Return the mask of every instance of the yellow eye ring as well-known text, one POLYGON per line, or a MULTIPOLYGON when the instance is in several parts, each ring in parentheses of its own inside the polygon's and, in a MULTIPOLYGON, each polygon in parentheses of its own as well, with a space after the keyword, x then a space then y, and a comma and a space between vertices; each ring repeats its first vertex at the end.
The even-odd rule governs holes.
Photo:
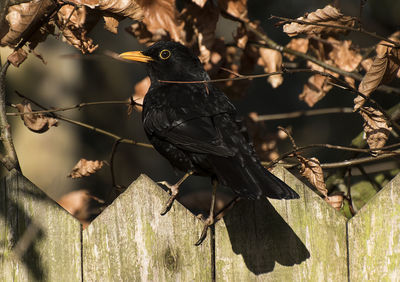
POLYGON ((165 49, 164 49, 159 53, 159 57, 164 60, 168 59, 171 55, 171 52, 169 50, 165 49))

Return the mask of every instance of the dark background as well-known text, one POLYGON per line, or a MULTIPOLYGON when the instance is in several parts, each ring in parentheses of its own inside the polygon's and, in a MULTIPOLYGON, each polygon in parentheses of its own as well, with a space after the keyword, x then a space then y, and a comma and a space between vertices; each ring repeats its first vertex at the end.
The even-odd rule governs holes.
MULTIPOLYGON (((100 46, 94 55, 83 56, 72 47, 51 36, 36 49, 48 61, 46 66, 32 55, 19 69, 12 67, 8 74, 8 94, 10 102, 16 103, 21 100, 12 92, 16 90, 48 106, 63 107, 83 102, 126 99, 133 94, 135 84, 146 76, 145 67, 141 64, 120 62, 102 55, 106 49, 117 53, 145 48, 138 44, 135 38, 123 30, 133 22, 125 19, 120 25, 118 35, 111 34, 99 23, 89 35, 100 46)), ((105 197, 111 187, 110 167, 106 166, 95 175, 77 180, 67 178, 68 173, 80 158, 95 160, 109 160, 112 145, 114 140, 106 136, 60 121, 59 126, 41 135, 35 134, 24 127, 20 119, 13 117, 11 121, 18 155, 24 175, 56 199, 71 190, 85 189, 101 198, 105 197)), ((357 114, 337 114, 266 122, 266 128, 274 133, 278 125, 292 127, 294 137, 299 146, 313 143, 326 143, 342 145, 348 145, 355 136, 362 131, 362 118, 357 114)), ((272 89, 265 79, 254 80, 243 99, 233 101, 239 113, 244 116, 251 112, 262 114, 282 113, 308 109, 307 105, 298 98, 309 75, 301 74, 293 74, 284 76, 284 82, 278 89, 272 89)), ((143 172, 155 180, 166 180, 172 183, 176 182, 178 177, 165 159, 154 150, 130 145, 121 144, 115 158, 117 183, 127 186, 143 172)), ((112 132, 122 137, 131 138, 137 141, 148 142, 142 129, 140 113, 134 112, 131 116, 127 116, 127 107, 123 105, 103 105, 62 113, 67 116, 112 132)), ((281 28, 273 27, 275 22, 268 19, 272 15, 294 18, 323 7, 331 2, 319 0, 298 1, 292 0, 268 1, 254 1, 248 1, 249 16, 251 20, 257 19, 270 37, 279 44, 284 45, 290 41, 289 37, 283 33, 281 28)), ((376 32, 383 36, 388 36, 400 28, 400 1, 372 0, 365 5, 361 19, 365 29, 376 32)), ((354 96, 347 92, 334 88, 313 108, 342 107, 352 107, 354 96)), ((226 42, 230 42, 237 23, 221 18, 217 30, 217 34, 224 37, 226 42)), ((307 151, 307 156, 317 156, 321 162, 340 161, 343 154, 324 150, 307 151)), ((352 33, 345 37, 361 47, 370 47, 379 41, 362 34, 352 33)), ((209 186, 209 180, 194 177, 184 184, 184 191, 196 191, 209 186)), ((359 12, 359 1, 340 1, 340 8, 345 15, 357 16, 359 12)), ((374 97, 385 109, 397 103, 398 98, 388 94, 378 93, 374 97)), ((279 143, 280 152, 290 151, 291 145, 287 139, 279 143)), ((2 48, 2 55, 8 54, 10 50, 2 48)), ((262 68, 258 67, 255 72, 262 73, 262 68)))

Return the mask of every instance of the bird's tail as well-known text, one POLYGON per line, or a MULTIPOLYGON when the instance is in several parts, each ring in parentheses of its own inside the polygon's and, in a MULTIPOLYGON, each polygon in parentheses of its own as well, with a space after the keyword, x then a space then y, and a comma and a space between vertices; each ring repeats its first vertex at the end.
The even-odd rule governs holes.
POLYGON ((260 162, 252 156, 246 155, 239 158, 238 156, 230 157, 222 157, 214 156, 211 162, 219 180, 222 184, 231 188, 238 194, 243 197, 251 199, 256 199, 265 196, 276 199, 294 199, 299 198, 299 195, 286 184, 262 166, 260 162))

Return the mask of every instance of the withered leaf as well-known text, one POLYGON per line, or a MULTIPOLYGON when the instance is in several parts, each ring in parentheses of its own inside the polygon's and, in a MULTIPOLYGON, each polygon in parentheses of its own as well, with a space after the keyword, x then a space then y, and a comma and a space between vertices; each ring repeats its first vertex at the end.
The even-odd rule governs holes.
MULTIPOLYGON (((9 46, 14 47, 18 44, 25 32, 33 24, 40 19, 46 14, 50 12, 55 6, 54 2, 50 0, 33 0, 26 3, 22 3, 17 5, 13 5, 9 7, 8 12, 5 18, 7 22, 0 27, 0 46, 9 46)), ((36 39, 44 40, 45 36, 36 37, 32 36, 36 39)), ((30 42, 34 44, 32 45, 37 45, 38 42, 30 42)), ((36 32, 40 32, 39 30, 36 32)))
MULTIPOLYGON (((371 93, 377 89, 379 85, 389 82, 395 77, 400 67, 399 63, 400 53, 398 49, 391 49, 389 53, 389 49, 387 52, 382 55, 377 55, 374 60, 371 66, 365 75, 358 87, 358 91, 368 97, 369 97, 371 93)), ((354 100, 354 110, 358 110, 365 103, 365 99, 359 95, 354 100)))
POLYGON ((99 47, 94 44, 91 38, 87 37, 87 33, 93 28, 100 18, 98 14, 84 6, 82 6, 76 9, 71 5, 64 5, 57 14, 57 18, 56 23, 62 32, 65 40, 70 44, 80 50, 83 54, 87 53, 91 53, 99 47))
POLYGON ((340 194, 336 195, 333 195, 325 197, 325 201, 330 205, 337 210, 340 210, 343 204, 344 196, 340 194))
POLYGON ((189 3, 181 14, 181 17, 185 18, 187 24, 189 19, 192 26, 194 34, 197 38, 198 47, 200 52, 199 58, 202 63, 206 64, 210 61, 215 39, 215 32, 219 16, 219 12, 214 5, 212 1, 208 1, 203 8, 193 3, 189 3))
MULTIPOLYGON (((263 66, 266 73, 275 72, 281 71, 282 63, 282 54, 279 52, 275 50, 266 48, 259 48, 260 57, 257 63, 262 66, 263 66)), ((281 85, 283 81, 283 77, 281 73, 277 75, 273 75, 268 77, 268 81, 273 88, 276 88, 281 85)))
MULTIPOLYGON (((142 8, 142 4, 145 0, 132 0, 128 1, 112 0, 99 0, 99 4, 98 8, 103 11, 117 15, 117 16, 128 17, 134 20, 141 21, 145 16, 144 12, 142 8)), ((159 2, 157 1, 145 1, 148 2, 159 2)), ((95 2, 97 0, 92 0, 95 2)), ((89 6, 88 4, 85 5, 89 6)))
MULTIPOLYGON (((293 38, 286 46, 287 48, 303 53, 307 53, 308 49, 309 40, 305 38, 293 38)), ((285 53, 283 54, 291 61, 295 60, 295 56, 291 54, 285 53)))
MULTIPOLYGON (((26 127, 32 131, 38 133, 42 133, 46 132, 49 128, 53 126, 57 126, 58 120, 50 117, 47 117, 42 114, 38 114, 30 113, 32 114, 27 114, 21 115, 21 119, 22 119, 26 127)), ((20 113, 27 113, 32 112, 31 106, 30 103, 24 103, 20 104, 16 104, 16 107, 20 113)))
POLYGON ((390 131, 393 129, 388 126, 386 119, 384 117, 383 113, 378 110, 371 107, 361 107, 360 113, 364 120, 365 121, 363 127, 364 127, 365 137, 370 149, 373 150, 380 149, 385 145, 390 133, 390 131))
POLYGON ((150 78, 147 76, 136 84, 134 88, 135 92, 132 96, 133 102, 139 104, 139 105, 134 104, 135 105, 129 105, 128 110, 128 115, 132 112, 133 108, 140 112, 142 111, 142 106, 139 106, 143 104, 143 100, 145 96, 146 95, 151 83, 150 78))
POLYGON ((202 7, 204 7, 204 6, 207 1, 208 0, 191 0, 199 6, 202 7))
POLYGON ((74 167, 68 176, 68 177, 75 178, 80 178, 84 176, 89 176, 102 168, 104 163, 101 161, 97 160, 93 161, 82 158, 79 161, 74 167))
POLYGON ((327 83, 329 78, 326 77, 318 74, 311 76, 308 80, 308 82, 304 85, 303 90, 303 92, 299 95, 299 99, 305 101, 308 105, 308 106, 312 107, 320 100, 325 96, 328 91, 332 89, 332 85, 331 85, 327 83))
POLYGON ((323 172, 322 168, 321 168, 319 160, 315 157, 308 159, 299 155, 297 157, 301 164, 301 168, 300 171, 301 175, 305 177, 324 197, 327 197, 328 192, 325 184, 323 172))
MULTIPOLYGON (((393 46, 395 46, 391 43, 386 41, 380 41, 377 46, 376 49, 376 51, 377 55, 381 56, 391 51, 393 46)), ((389 36, 389 39, 395 42, 400 43, 400 31, 396 31, 396 32, 389 36)))
POLYGON ((136 0, 142 10, 144 15, 143 22, 150 33, 164 35, 168 32, 172 40, 183 43, 183 23, 180 23, 178 17, 178 12, 175 5, 175 0, 155 0, 151 1, 143 0, 136 0))
POLYGON ((218 4, 221 10, 222 10, 231 16, 238 18, 242 20, 247 20, 247 16, 248 12, 247 7, 247 0, 218 0, 218 4))
MULTIPOLYGON (((356 21, 351 17, 345 16, 337 9, 330 5, 328 5, 323 8, 307 14, 303 17, 296 18, 297 20, 304 21, 311 23, 320 23, 324 24, 345 26, 349 27, 353 27, 356 21)), ((347 31, 343 29, 332 27, 311 25, 292 22, 292 23, 283 25, 283 31, 292 37, 300 34, 304 34, 311 35, 325 33, 325 34, 332 33, 342 33, 347 31)))
POLYGON ((21 48, 19 48, 19 49, 10 54, 7 59, 10 63, 16 67, 18 67, 26 60, 27 56, 27 52, 21 48))
POLYGON ((104 28, 112 33, 117 34, 118 32, 118 26, 121 19, 122 21, 122 17, 117 15, 109 14, 105 15, 103 17, 105 24, 104 23, 104 28))
POLYGON ((333 44, 333 48, 331 52, 329 52, 328 56, 334 63, 336 65, 340 68, 346 71, 351 72, 355 70, 356 68, 360 63, 362 59, 362 55, 358 53, 353 50, 350 49, 352 42, 349 40, 339 41, 335 40, 337 44, 333 44))

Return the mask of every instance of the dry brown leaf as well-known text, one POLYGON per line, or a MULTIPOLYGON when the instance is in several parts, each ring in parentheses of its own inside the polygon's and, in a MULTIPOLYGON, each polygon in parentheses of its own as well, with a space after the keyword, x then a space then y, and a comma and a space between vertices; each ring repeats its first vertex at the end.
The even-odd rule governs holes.
POLYGON ((365 137, 370 149, 374 150, 382 148, 385 144, 389 136, 391 129, 388 125, 384 116, 380 111, 371 107, 361 107, 360 113, 364 120, 365 121, 363 127, 364 127, 365 137))
POLYGON ((100 18, 99 14, 96 13, 84 6, 82 6, 76 9, 73 5, 64 5, 57 14, 58 17, 56 23, 62 32, 65 40, 70 44, 80 50, 83 54, 87 53, 91 53, 98 48, 98 45, 94 45, 93 40, 85 35, 93 28, 100 18))
MULTIPOLYGON (((358 87, 358 91, 368 97, 369 97, 371 93, 377 89, 379 85, 389 82, 395 77, 400 67, 399 63, 400 53, 398 49, 392 49, 381 55, 377 55, 374 60, 370 68, 362 80, 358 87)), ((359 95, 354 100, 354 110, 358 110, 365 103, 365 99, 359 95)))
POLYGON ((324 197, 327 197, 328 192, 325 184, 323 172, 322 168, 321 168, 319 160, 315 157, 308 159, 298 155, 297 157, 298 159, 301 163, 301 167, 300 171, 301 175, 305 177, 324 197))
POLYGON ((339 194, 340 195, 334 195, 325 197, 325 201, 334 208, 339 211, 341 208, 343 204, 344 196, 339 194))
POLYGON ((175 4, 175 0, 155 0, 151 1, 145 0, 137 0, 137 2, 143 11, 144 19, 143 17, 143 22, 146 26, 146 28, 149 32, 153 34, 166 35, 166 32, 168 32, 171 39, 178 42, 184 43, 183 36, 183 23, 180 23, 178 17, 178 12, 175 4))
POLYGON ((305 101, 308 105, 308 106, 312 107, 320 100, 325 96, 328 91, 332 89, 331 85, 327 83, 328 79, 327 77, 317 74, 315 75, 314 75, 309 78, 307 83, 305 84, 303 88, 303 92, 299 95, 299 99, 305 101))
MULTIPOLYGON (((31 2, 25 3, 10 6, 7 14, 5 18, 6 22, 0 29, 0 46, 8 46, 15 47, 20 41, 25 32, 29 29, 30 26, 42 18, 48 13, 55 7, 55 3, 50 0, 32 0, 31 2)), ((38 42, 33 42, 33 39, 30 39, 34 46, 36 46, 38 42)), ((38 39, 44 40, 43 36, 34 37, 38 39)), ((41 30, 38 30, 37 33, 41 33, 41 30)))
MULTIPOLYGON (((260 57, 258 61, 259 65, 264 67, 264 70, 266 73, 275 72, 281 71, 282 63, 282 54, 279 52, 275 50, 266 48, 259 48, 260 57)), ((276 88, 281 85, 283 81, 283 77, 282 74, 277 74, 279 75, 275 75, 269 76, 267 80, 273 88, 276 88)))
MULTIPOLYGON (((341 14, 339 10, 330 5, 328 5, 322 9, 319 9, 314 12, 308 13, 303 17, 296 18, 298 20, 305 21, 311 23, 319 23, 331 25, 338 25, 342 26, 353 27, 355 22, 353 18, 348 16, 341 14)), ((325 33, 325 34, 332 33, 340 33, 347 32, 343 29, 333 27, 319 26, 313 25, 303 24, 292 22, 292 23, 283 25, 283 31, 290 36, 296 36, 300 34, 304 34, 311 35, 325 33)))
POLYGON ((198 48, 200 52, 199 58, 202 63, 205 64, 209 63, 216 38, 215 37, 215 32, 219 16, 219 11, 214 5, 212 1, 208 1, 203 8, 195 4, 191 3, 187 4, 184 10, 182 11, 181 16, 186 22, 186 27, 190 25, 197 40, 198 48))
POLYGON ((372 58, 368 58, 364 60, 361 63, 361 65, 366 72, 368 72, 371 67, 373 63, 373 59, 372 58))
POLYGON ((207 1, 208 0, 191 0, 199 6, 202 7, 204 7, 204 6, 207 1))
MULTIPOLYGON (((291 39, 291 40, 286 46, 287 48, 303 53, 307 53, 308 50, 309 40, 305 38, 293 38, 295 39, 291 39)), ((294 60, 296 56, 286 53, 283 54, 291 61, 293 61, 294 60)))
MULTIPOLYGON (((100 5, 100 1, 102 0, 69 0, 69 2, 74 3, 78 5, 83 5, 88 7, 92 9, 94 9, 100 5)), ((108 2, 106 1, 101 1, 104 2, 108 2)))
POLYGON ((344 41, 337 41, 337 44, 333 44, 333 50, 328 54, 329 58, 333 61, 335 65, 344 70, 348 72, 353 72, 360 63, 362 59, 362 55, 350 49, 352 43, 349 39, 344 41))
POLYGON ((104 28, 112 33, 117 34, 118 32, 118 27, 120 20, 124 19, 121 16, 110 14, 107 15, 104 15, 103 17, 105 24, 104 23, 104 28))
MULTIPOLYGON (((218 0, 218 4, 221 10, 234 17, 243 20, 247 21, 247 17, 248 13, 247 8, 247 0, 218 0)), ((212 1, 207 1, 210 2, 212 1)))
MULTIPOLYGON (((134 20, 141 21, 145 18, 145 14, 142 8, 142 2, 148 2, 149 5, 154 2, 156 6, 157 2, 161 4, 160 0, 155 1, 135 0, 124 1, 116 0, 100 0, 98 8, 103 11, 114 14, 118 16, 126 17, 130 18, 134 20)), ((86 6, 90 6, 87 3, 86 6)), ((157 9, 157 6, 153 7, 157 9)))
POLYGON ((235 41, 237 46, 242 49, 245 49, 246 45, 247 45, 248 39, 247 31, 243 24, 240 24, 237 28, 236 32, 233 37, 235 41))
POLYGON ((147 29, 145 24, 141 22, 136 22, 130 26, 125 29, 128 33, 132 34, 138 41, 138 42, 147 46, 149 46, 153 44, 158 41, 163 41, 168 40, 168 36, 165 32, 157 33, 152 33, 147 29))
MULTIPOLYGON (((393 46, 395 46, 391 43, 386 41, 380 41, 377 46, 376 48, 376 52, 378 56, 382 56, 388 52, 390 52, 391 51, 393 46)), ((396 32, 389 36, 389 39, 395 42, 400 43, 400 31, 396 31, 396 32)))
MULTIPOLYGON (((26 127, 32 131, 38 133, 42 133, 46 132, 49 128, 53 126, 57 126, 58 120, 53 118, 47 117, 42 114, 23 114, 25 115, 21 115, 21 120, 22 119, 26 127)), ((23 113, 32 112, 31 106, 30 103, 24 103, 24 102, 21 104, 16 104, 16 107, 20 113, 23 113)))
POLYGON ((134 88, 134 93, 132 96, 133 101, 138 104, 140 105, 129 105, 128 110, 128 115, 132 112, 133 108, 134 108, 141 113, 142 109, 143 102, 145 95, 146 95, 151 83, 150 78, 147 76, 136 84, 134 88))
POLYGON ((18 66, 23 63, 26 59, 28 54, 27 55, 26 51, 21 48, 20 48, 9 55, 7 59, 10 63, 16 67, 20 67, 18 66))
POLYGON ((99 161, 97 160, 93 161, 82 158, 79 161, 74 167, 68 177, 75 178, 80 178, 84 176, 89 176, 99 170, 103 167, 103 161, 99 161))

